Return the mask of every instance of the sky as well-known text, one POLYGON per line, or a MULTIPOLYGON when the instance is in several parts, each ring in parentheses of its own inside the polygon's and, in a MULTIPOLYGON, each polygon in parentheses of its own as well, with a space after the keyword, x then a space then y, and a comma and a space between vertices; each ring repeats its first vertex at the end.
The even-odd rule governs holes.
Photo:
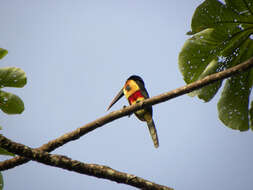
MULTIPOLYGON (((160 0, 78 0, 74 1, 64 0, 45 0, 41 1, 25 0, 1 1, 0 12, 1 24, 0 47, 7 49, 9 53, 0 63, 0 67, 15 66, 21 68, 26 72, 28 81, 26 87, 19 89, 8 88, 4 90, 20 95, 25 104, 25 111, 20 115, 7 115, 0 112, 0 124, 3 128, 2 133, 7 137, 17 142, 33 147, 38 147, 45 143, 109 113, 106 109, 113 98, 122 87, 126 79, 132 74, 142 76, 151 97, 180 87, 185 84, 178 68, 178 54, 188 36, 186 34, 190 29, 191 18, 196 7, 203 1, 197 0, 180 0, 176 1, 160 0)), ((77 140, 66 144, 53 152, 84 162, 106 165, 114 169, 136 175, 145 179, 180 190, 210 190, 214 189, 245 190, 253 190, 253 167, 252 163, 253 153, 253 131, 241 132, 232 130, 226 127, 219 121, 216 106, 220 95, 220 91, 215 98, 207 103, 185 95, 157 105, 153 106, 153 114, 161 146, 155 150, 145 123, 141 122, 134 116, 121 118, 91 132, 77 140)), ((31 161, 24 165, 3 172, 6 190, 46 189, 50 190, 59 189, 93 189, 130 190, 136 188, 107 180, 78 174, 31 161)), ((129 103, 123 98, 113 106, 111 110, 118 110, 129 103)), ((1 156, 1 161, 7 158, 1 156)))

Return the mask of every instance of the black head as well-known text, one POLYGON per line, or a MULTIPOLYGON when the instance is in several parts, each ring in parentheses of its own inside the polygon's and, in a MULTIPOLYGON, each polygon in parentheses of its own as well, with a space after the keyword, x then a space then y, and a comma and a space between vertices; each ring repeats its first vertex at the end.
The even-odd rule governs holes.
MULTIPOLYGON (((124 86, 112 101, 109 106, 107 110, 109 110, 124 94, 123 90, 124 88, 124 86)), ((134 75, 130 76, 127 80, 133 80, 137 82, 137 83, 141 83, 144 87, 144 82, 141 77, 140 77, 136 75, 134 75)))
POLYGON ((131 80, 138 81, 142 83, 144 86, 144 81, 143 80, 140 76, 134 75, 130 76, 127 80, 131 80))

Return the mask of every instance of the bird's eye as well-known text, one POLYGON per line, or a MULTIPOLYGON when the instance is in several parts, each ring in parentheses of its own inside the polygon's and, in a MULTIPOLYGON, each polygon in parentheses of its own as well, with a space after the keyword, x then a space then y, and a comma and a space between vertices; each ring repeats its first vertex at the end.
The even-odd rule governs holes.
POLYGON ((130 91, 131 89, 129 85, 128 85, 125 87, 126 91, 130 91))

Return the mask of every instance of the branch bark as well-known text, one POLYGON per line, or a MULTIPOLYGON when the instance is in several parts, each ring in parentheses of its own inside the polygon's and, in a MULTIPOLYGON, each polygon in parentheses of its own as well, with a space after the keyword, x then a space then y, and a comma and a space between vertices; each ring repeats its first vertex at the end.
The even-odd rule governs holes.
MULTIPOLYGON (((244 71, 253 67, 253 57, 243 63, 226 70, 220 72, 215 74, 210 75, 202 79, 182 87, 176 89, 145 100, 141 102, 110 113, 87 124, 71 132, 65 134, 56 139, 52 140, 38 148, 35 150, 50 152, 63 145, 71 141, 75 140, 88 133, 96 129, 97 128, 102 126, 117 119, 128 115, 139 109, 141 109, 147 106, 153 105, 170 100, 171 99, 179 96, 193 91, 199 89, 204 86, 211 84, 217 81, 222 80, 240 72, 244 71)), ((0 171, 10 169, 17 166, 25 163, 29 161, 29 159, 22 157, 18 156, 8 160, 0 162, 0 171)))
POLYGON ((121 172, 118 171, 106 166, 95 164, 91 164, 83 163, 79 161, 72 159, 62 155, 51 154, 47 152, 44 152, 40 150, 33 149, 27 146, 14 142, 0 134, 0 141, 1 147, 11 152, 38 162, 48 165, 64 169, 71 171, 74 171, 79 173, 97 177, 100 178, 111 180, 116 182, 125 184, 133 186, 139 188, 147 190, 172 190, 174 189, 164 186, 163 186, 133 175, 121 172))

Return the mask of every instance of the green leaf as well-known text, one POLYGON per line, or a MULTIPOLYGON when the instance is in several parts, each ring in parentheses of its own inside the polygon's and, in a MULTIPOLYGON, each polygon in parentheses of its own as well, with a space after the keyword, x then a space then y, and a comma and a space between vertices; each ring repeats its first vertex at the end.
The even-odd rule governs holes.
POLYGON ((11 153, 4 149, 0 147, 0 155, 14 156, 16 155, 12 153, 11 153))
MULTIPOLYGON (((179 55, 179 67, 186 83, 188 84, 205 77, 208 75, 221 71, 239 64, 253 56, 253 0, 226 0, 226 5, 217 0, 205 0, 196 10, 192 18, 191 31, 187 33, 193 36, 186 41, 179 55)), ((219 117, 224 124, 231 128, 243 131, 249 129, 249 101, 250 91, 252 87, 252 82, 253 74, 250 70, 247 74, 243 73, 239 75, 232 77, 226 83, 219 102, 218 107, 219 117), (244 98, 243 101, 239 98, 244 98)), ((207 102, 213 98, 221 86, 222 82, 219 81, 188 94, 193 96, 197 95, 201 99, 207 102)))
POLYGON ((248 80, 249 75, 249 71, 243 73, 239 75, 235 75, 230 78, 227 80, 221 97, 218 103, 219 116, 222 121, 224 124, 229 126, 233 129, 238 129, 236 130, 244 131, 249 129, 249 120, 248 115, 249 100, 250 90, 248 80))
POLYGON ((3 177, 1 171, 0 174, 0 190, 3 190, 4 186, 4 182, 3 177))
POLYGON ((4 49, 0 48, 0 59, 2 59, 6 54, 7 56, 8 51, 4 49))
POLYGON ((24 108, 24 104, 22 100, 17 96, 11 93, 10 93, 0 90, 0 109, 4 112, 8 114, 19 114, 23 112, 24 108))
POLYGON ((25 72, 22 69, 14 67, 7 67, 3 68, 0 68, 0 88, 7 87, 22 87, 26 84, 27 80, 25 72))
POLYGON ((252 100, 249 112, 250 116, 250 125, 252 131, 253 129, 253 102, 252 100))

